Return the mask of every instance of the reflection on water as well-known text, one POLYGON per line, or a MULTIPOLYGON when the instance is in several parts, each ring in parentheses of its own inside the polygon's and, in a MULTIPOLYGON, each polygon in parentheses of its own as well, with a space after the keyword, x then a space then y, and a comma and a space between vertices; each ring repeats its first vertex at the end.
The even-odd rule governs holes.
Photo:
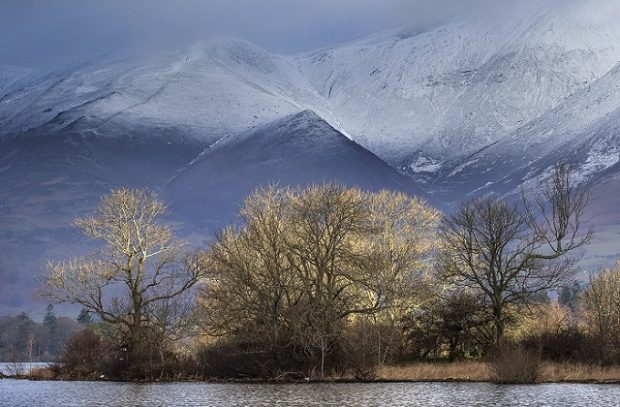
POLYGON ((363 384, 288 384, 284 385, 240 384, 175 383, 167 384, 128 384, 97 382, 31 382, 4 379, 0 381, 0 406, 28 407, 33 406, 110 406, 114 407, 137 406, 271 406, 336 406, 340 407, 361 406, 480 406, 618 406, 620 402, 620 385, 550 384, 531 386, 500 386, 482 383, 393 383, 363 384))

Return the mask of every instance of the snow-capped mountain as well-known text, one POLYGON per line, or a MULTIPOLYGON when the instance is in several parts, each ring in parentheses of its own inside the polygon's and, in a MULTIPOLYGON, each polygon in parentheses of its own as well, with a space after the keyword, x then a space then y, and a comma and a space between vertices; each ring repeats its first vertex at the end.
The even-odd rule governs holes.
POLYGON ((620 25, 616 24, 620 4, 611 0, 556 3, 508 17, 458 20, 422 30, 397 30, 329 49, 292 56, 276 55, 242 40, 227 38, 216 38, 182 49, 157 55, 108 56, 48 72, 32 74, 11 84, 0 100, 1 133, 22 133, 28 129, 60 130, 68 126, 109 136, 130 132, 157 133, 169 131, 177 138, 181 134, 211 143, 222 137, 307 109, 313 110, 337 129, 389 162, 413 173, 428 173, 438 169, 446 159, 473 152, 504 137, 562 104, 566 98, 585 89, 612 69, 620 60, 620 25))
POLYGON ((326 98, 328 105, 348 132, 359 142, 392 163, 401 165, 413 173, 434 171, 444 159, 472 152, 504 137, 561 104, 567 97, 586 88, 594 81, 604 75, 620 61, 620 26, 612 21, 620 15, 618 2, 590 2, 566 2, 561 6, 539 8, 519 15, 494 19, 458 21, 421 31, 391 33, 345 46, 309 54, 301 59, 302 70, 326 98))
POLYGON ((187 137, 208 143, 212 143, 225 136, 310 108, 318 112, 338 128, 337 120, 323 106, 322 99, 296 68, 293 60, 267 52, 242 40, 227 38, 217 38, 174 52, 166 52, 161 55, 140 55, 129 57, 108 56, 41 73, 35 73, 12 83, 0 98, 0 134, 49 133, 71 130, 113 137, 136 133, 140 138, 172 134, 173 139, 187 137))
POLYGON ((613 170, 620 161, 620 64, 587 87, 566 98, 560 105, 515 131, 497 143, 493 143, 472 154, 466 154, 448 163, 437 177, 435 188, 444 190, 445 196, 451 195, 450 186, 461 193, 473 192, 476 194, 502 191, 507 192, 513 190, 521 181, 528 181, 532 184, 548 171, 549 167, 559 160, 571 163, 575 170, 577 179, 595 181, 600 177, 613 170))
MULTIPOLYGON (((0 305, 27 303, 22 294, 31 287, 45 260, 78 254, 83 244, 69 227, 71 219, 92 209, 100 196, 114 186, 146 186, 161 192, 176 215, 172 220, 193 225, 192 232, 208 234, 231 218, 245 195, 257 186, 274 182, 289 185, 335 181, 370 189, 396 189, 454 204, 465 198, 483 194, 512 194, 521 182, 533 187, 557 160, 572 162, 580 178, 594 182, 592 211, 600 234, 608 241, 619 238, 620 217, 613 215, 620 200, 620 37, 620 3, 615 0, 564 1, 513 15, 481 20, 462 19, 423 29, 399 29, 331 48, 295 55, 278 55, 239 39, 215 38, 190 46, 154 54, 114 54, 44 71, 0 66, 0 253, 0 272, 9 286, 0 287, 0 305)), ((615 253, 619 250, 607 247, 599 253, 615 253)))

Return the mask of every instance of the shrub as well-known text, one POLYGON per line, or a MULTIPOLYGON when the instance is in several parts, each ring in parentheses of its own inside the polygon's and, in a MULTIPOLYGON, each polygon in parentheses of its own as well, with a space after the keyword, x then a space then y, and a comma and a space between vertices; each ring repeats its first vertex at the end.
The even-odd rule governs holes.
POLYGON ((539 355, 516 346, 504 343, 500 345, 489 362, 490 368, 493 374, 494 382, 504 384, 527 384, 536 383, 539 377, 541 368, 541 360, 539 355))
POLYGON ((570 327, 552 332, 543 332, 537 335, 533 334, 526 337, 522 340, 523 347, 530 352, 539 352, 542 359, 547 360, 551 360, 556 362, 573 361, 582 359, 587 348, 586 343, 586 339, 583 333, 575 327, 570 327))
POLYGON ((59 359, 60 364, 60 368, 55 368, 62 374, 68 375, 73 378, 81 379, 94 378, 107 374, 109 369, 111 356, 113 352, 111 344, 91 329, 87 328, 76 333, 72 336, 66 344, 64 350, 59 359))
POLYGON ((385 347, 383 343, 380 343, 375 330, 379 331, 381 327, 375 327, 368 321, 360 320, 344 333, 342 348, 344 359, 344 368, 349 371, 357 380, 366 381, 374 379, 377 374, 377 368, 382 359, 382 351, 385 347))

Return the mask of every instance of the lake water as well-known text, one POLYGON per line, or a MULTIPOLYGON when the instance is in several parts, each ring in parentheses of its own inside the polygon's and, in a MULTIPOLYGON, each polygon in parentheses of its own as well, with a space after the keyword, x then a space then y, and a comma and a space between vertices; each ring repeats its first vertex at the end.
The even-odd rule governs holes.
POLYGON ((404 383, 352 384, 316 384, 312 383, 276 385, 254 384, 217 384, 195 383, 145 384, 130 384, 103 382, 34 382, 5 379, 0 381, 0 406, 23 407, 41 406, 46 407, 108 406, 112 407, 199 406, 219 407, 224 406, 335 406, 339 407, 368 406, 454 406, 462 407, 473 406, 483 407, 490 406, 592 406, 603 407, 620 405, 620 385, 550 384, 530 386, 501 386, 483 383, 404 383))

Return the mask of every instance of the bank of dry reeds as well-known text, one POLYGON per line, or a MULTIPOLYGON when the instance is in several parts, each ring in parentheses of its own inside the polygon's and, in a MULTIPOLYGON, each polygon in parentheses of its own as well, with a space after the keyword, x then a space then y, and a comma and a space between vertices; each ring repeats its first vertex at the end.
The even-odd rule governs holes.
POLYGON ((489 381, 491 377, 491 371, 486 363, 478 361, 460 361, 462 362, 444 363, 416 363, 393 366, 383 366, 378 369, 377 377, 379 380, 396 381, 470 381, 474 382, 483 381, 489 381))
MULTIPOLYGON (((369 381, 420 382, 493 382, 497 380, 493 367, 488 363, 480 361, 460 361, 451 363, 439 362, 435 363, 427 362, 420 362, 397 365, 386 365, 379 368, 375 379, 369 381)), ((620 383, 620 366, 602 366, 594 364, 542 362, 539 371, 536 383, 620 383)), ((69 376, 58 376, 51 368, 40 368, 33 370, 32 374, 20 377, 35 380, 72 380, 76 379, 69 376)), ((353 376, 344 375, 342 376, 326 377, 326 381, 332 382, 347 381, 357 381, 353 376)), ((169 378, 165 381, 201 381, 206 380, 200 376, 184 377, 169 378)), ((88 380, 107 380, 107 378, 93 377, 88 380)), ((269 382, 289 382, 285 379, 273 380, 269 382)), ((217 381, 236 381, 223 379, 207 379, 217 381)))
MULTIPOLYGON (((489 382, 497 381, 494 370, 489 364, 478 361, 462 361, 451 363, 415 363, 391 366, 384 366, 378 369, 377 379, 387 381, 410 381, 414 382, 437 381, 489 382)), ((586 383, 620 383, 620 366, 602 366, 594 364, 542 362, 535 383, 565 382, 586 383)))
POLYGON ((620 383, 620 366, 602 366, 593 364, 573 363, 561 363, 545 362, 542 364, 539 381, 542 382, 576 382, 611 383, 620 383))
POLYGON ((521 348, 521 347, 504 344, 498 348, 488 362, 490 368, 492 373, 492 381, 499 384, 533 384, 539 382, 542 361, 539 354, 521 348))

